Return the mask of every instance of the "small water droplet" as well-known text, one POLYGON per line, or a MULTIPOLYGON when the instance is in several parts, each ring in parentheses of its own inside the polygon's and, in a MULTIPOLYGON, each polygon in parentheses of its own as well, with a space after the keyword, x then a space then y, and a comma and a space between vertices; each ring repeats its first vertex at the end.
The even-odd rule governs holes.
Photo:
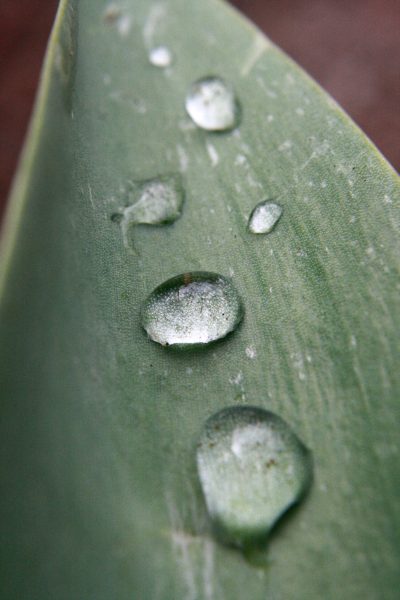
POLYGON ((244 406, 227 407, 214 415, 206 422, 197 450, 197 462, 199 475, 209 514, 221 539, 227 543, 245 547, 265 541, 270 530, 288 508, 300 501, 310 486, 312 478, 312 455, 285 422, 275 414, 260 408, 244 406))
POLYGON ((129 223, 157 225, 173 222, 180 217, 184 198, 184 194, 180 177, 175 174, 161 176, 147 180, 132 183, 129 195, 133 203, 124 210, 124 218, 129 220, 129 223))
POLYGON ((183 346, 207 344, 222 338, 235 329, 243 317, 243 307, 239 296, 231 281, 216 273, 204 272, 193 272, 179 275, 163 283, 152 292, 145 302, 141 315, 142 325, 151 339, 163 345, 174 345, 183 346))
POLYGON ((193 83, 190 87, 187 95, 185 104, 187 112, 196 125, 203 129, 211 131, 224 131, 232 129, 238 124, 240 113, 239 105, 232 87, 222 79, 218 77, 206 77, 193 83))
POLYGON ((112 222, 119 222, 121 226, 124 240, 124 245, 130 248, 129 231, 132 225, 161 225, 171 223, 180 217, 184 200, 184 191, 182 186, 180 177, 176 174, 170 174, 143 181, 129 182, 127 192, 129 205, 123 209, 121 213, 116 213, 111 216, 112 222))
POLYGON ((155 66, 160 68, 164 68, 169 67, 172 63, 172 55, 169 49, 165 46, 158 46, 151 49, 149 53, 149 60, 151 64, 155 66))
POLYGON ((275 203, 267 200, 261 202, 255 206, 249 218, 248 224, 248 228, 251 233, 258 234, 263 234, 270 233, 276 225, 282 214, 283 208, 275 203))

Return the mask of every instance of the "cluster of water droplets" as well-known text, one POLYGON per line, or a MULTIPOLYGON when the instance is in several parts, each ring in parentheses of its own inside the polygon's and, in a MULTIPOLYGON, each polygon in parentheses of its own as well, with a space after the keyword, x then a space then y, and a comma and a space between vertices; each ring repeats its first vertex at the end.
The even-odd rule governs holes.
MULTIPOLYGON (((211 416, 204 425, 197 449, 198 474, 209 515, 218 536, 226 543, 246 547, 264 540, 279 518, 304 496, 312 481, 312 459, 309 451, 285 422, 278 416, 261 408, 245 406, 227 407, 211 416)), ((231 280, 217 273, 205 272, 188 272, 169 279, 157 286, 144 302, 141 313, 141 324, 151 340, 163 346, 187 347, 206 346, 225 337, 237 328, 243 317, 244 311, 241 299, 231 280)), ((112 218, 120 223, 125 245, 130 248, 129 237, 130 228, 135 225, 161 225, 174 222, 181 216, 184 199, 184 191, 180 176, 173 174, 130 183, 126 191, 126 206, 112 218)), ((198 128, 211 132, 230 132, 239 125, 241 114, 240 104, 230 83, 217 76, 208 76, 191 83, 186 96, 185 107, 190 118, 198 128)), ((248 220, 248 232, 255 234, 268 234, 273 230, 284 212, 280 205, 264 199, 255 206, 248 220)), ((155 46, 148 53, 149 63, 163 70, 172 64, 173 55, 167 46, 155 46)), ((116 23, 122 16, 112 4, 105 16, 109 23, 116 23)), ((253 359, 256 352, 248 347, 245 354, 253 359)))
MULTIPOLYGON (((135 184, 134 194, 128 193, 128 197, 134 196, 133 201, 123 209, 120 217, 114 214, 112 219, 120 222, 125 246, 129 247, 129 230, 132 225, 139 224, 159 225, 173 222, 181 215, 184 193, 182 183, 178 181, 179 175, 158 177, 135 184)), ((191 84, 186 97, 185 106, 188 114, 196 126, 207 131, 220 132, 227 132, 238 126, 240 117, 240 105, 232 86, 220 77, 210 76, 198 80, 191 84)), ((260 234, 266 234, 271 232, 282 215, 283 210, 281 206, 268 200, 264 200, 256 205, 251 214, 248 221, 248 229, 251 233, 260 234)), ((156 46, 149 51, 149 60, 155 67, 164 68, 170 66, 172 59, 172 54, 167 46, 156 46)))
POLYGON ((150 50, 149 55, 149 60, 152 65, 161 68, 166 68, 172 65, 172 54, 168 47, 164 46, 156 46, 150 50))

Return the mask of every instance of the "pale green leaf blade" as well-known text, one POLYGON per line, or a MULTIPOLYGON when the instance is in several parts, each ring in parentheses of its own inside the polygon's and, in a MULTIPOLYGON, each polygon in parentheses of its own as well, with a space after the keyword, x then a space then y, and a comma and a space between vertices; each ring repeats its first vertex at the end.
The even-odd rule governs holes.
POLYGON ((399 184, 394 172, 365 137, 312 81, 256 30, 225 5, 214 0, 125 1, 105 19, 103 2, 62 2, 50 46, 34 122, 14 190, 3 243, 1 306, 1 373, 3 464, 6 503, 2 553, 4 598, 162 599, 395 598, 398 586, 399 390, 398 348, 399 184), (238 552, 213 542, 195 468, 195 446, 205 419, 222 407, 242 403, 258 405, 281 415, 313 452, 316 476, 310 495, 270 540, 267 568, 253 566, 238 552), (165 279, 190 270, 207 270, 231 276, 245 303, 245 319, 236 333, 207 350, 177 353, 149 341, 140 326, 140 310, 145 297, 165 279), (181 219, 166 227, 137 227, 132 231, 135 253, 126 250, 119 225, 110 218, 123 206, 126 182, 179 171, 187 193, 181 219), (212 134, 193 128, 184 108, 185 92, 194 80, 214 73, 233 84, 243 109, 239 129, 229 134, 212 134), (285 210, 272 234, 258 237, 247 232, 247 219, 256 204, 273 197, 285 210), (174 64, 165 71, 150 65, 147 51, 160 43, 171 49, 174 64))

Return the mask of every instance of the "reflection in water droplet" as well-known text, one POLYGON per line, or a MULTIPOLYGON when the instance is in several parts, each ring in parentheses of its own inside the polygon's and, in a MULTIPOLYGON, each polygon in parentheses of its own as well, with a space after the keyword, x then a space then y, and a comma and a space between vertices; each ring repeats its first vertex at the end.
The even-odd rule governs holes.
POLYGON ((191 85, 186 98, 186 110, 191 118, 197 126, 206 130, 215 131, 223 131, 232 129, 238 124, 240 109, 232 87, 219 77, 207 77, 197 81, 191 85))
POLYGON ((217 532, 226 543, 242 546, 249 546, 265 540, 271 528, 286 510, 301 499, 309 487, 312 479, 312 461, 311 454, 283 420, 275 414, 260 408, 244 406, 224 408, 206 422, 197 451, 197 462, 199 475, 208 510, 217 532))
POLYGON ((273 202, 267 201, 259 202, 253 210, 249 218, 248 227, 250 232, 256 234, 265 234, 271 232, 282 215, 283 209, 281 206, 273 202))
POLYGON ((239 295, 231 282, 220 274, 205 272, 193 272, 177 276, 165 282, 156 288, 147 299, 144 305, 141 317, 143 326, 151 339, 163 345, 174 345, 183 346, 207 344, 224 337, 236 328, 243 316, 243 308, 239 295))
POLYGON ((151 64, 157 67, 161 68, 165 68, 171 65, 172 61, 172 55, 169 49, 165 46, 159 46, 150 50, 149 55, 149 60, 151 64))
POLYGON ((119 219, 117 214, 112 215, 111 219, 115 222, 120 222, 125 246, 130 248, 129 231, 131 226, 140 224, 151 225, 161 225, 173 222, 179 218, 181 214, 184 197, 184 191, 182 186, 180 177, 174 174, 157 177, 149 180, 134 182, 130 182, 128 192, 128 197, 130 205, 123 209, 119 219))

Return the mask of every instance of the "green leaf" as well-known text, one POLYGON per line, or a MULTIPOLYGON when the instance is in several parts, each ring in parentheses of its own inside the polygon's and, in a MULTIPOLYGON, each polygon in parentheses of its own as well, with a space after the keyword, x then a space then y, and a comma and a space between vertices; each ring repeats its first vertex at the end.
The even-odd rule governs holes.
POLYGON ((1 373, 4 509, 2 554, 4 598, 179 600, 395 598, 399 584, 398 450, 399 386, 398 350, 399 182, 391 168, 348 118, 303 72, 228 6, 215 0, 120 1, 121 13, 99 2, 63 0, 52 35, 33 122, 13 193, 3 239, 1 298, 1 373), (219 409, 236 404, 258 405, 282 416, 314 454, 314 483, 306 500, 274 533, 266 552, 267 566, 255 566, 236 551, 213 540, 196 472, 195 447, 205 420, 219 409), (149 341, 140 325, 140 310, 146 296, 165 279, 191 270, 216 272, 231 277, 244 302, 245 314, 241 327, 220 343, 201 350, 175 351, 149 341), (134 251, 125 248, 120 223, 110 218, 124 206, 129 183, 180 172, 186 194, 181 218, 168 225, 131 227, 134 251), (184 109, 185 94, 193 81, 209 75, 221 76, 233 86, 241 106, 241 123, 234 132, 213 134, 194 127, 184 109), (272 234, 250 235, 246 221, 255 205, 266 198, 275 199, 285 210, 272 234), (148 50, 162 43, 173 52, 173 65, 163 71, 148 62, 148 50))

